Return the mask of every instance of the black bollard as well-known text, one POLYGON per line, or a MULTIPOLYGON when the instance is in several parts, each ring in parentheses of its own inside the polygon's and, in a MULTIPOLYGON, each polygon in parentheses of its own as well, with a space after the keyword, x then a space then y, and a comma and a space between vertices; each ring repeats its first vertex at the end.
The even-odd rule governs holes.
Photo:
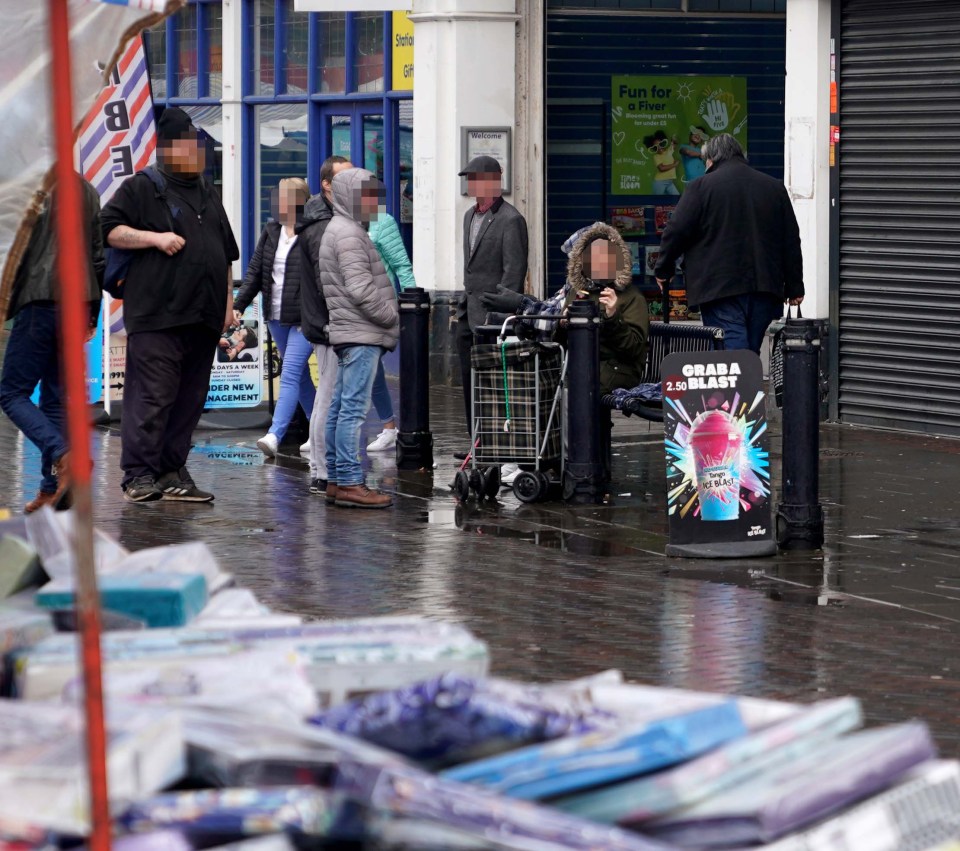
POLYGON ((809 319, 788 319, 784 329, 784 344, 782 486, 782 501, 777 508, 776 533, 778 546, 782 549, 798 550, 822 548, 824 537, 824 516, 819 500, 819 428, 820 421, 819 368, 823 323, 809 319))
POLYGON ((601 455, 599 380, 599 307, 593 300, 577 300, 570 305, 568 317, 567 417, 568 447, 563 486, 564 499, 579 504, 597 504, 603 501, 605 486, 604 464, 601 455))
POLYGON ((400 384, 399 429, 396 446, 396 460, 399 469, 433 469, 433 440, 429 422, 429 342, 430 296, 423 288, 410 288, 400 293, 400 384))

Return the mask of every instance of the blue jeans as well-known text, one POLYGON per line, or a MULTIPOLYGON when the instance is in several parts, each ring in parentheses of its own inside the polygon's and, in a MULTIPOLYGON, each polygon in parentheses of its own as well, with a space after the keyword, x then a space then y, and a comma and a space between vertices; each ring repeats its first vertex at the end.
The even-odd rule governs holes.
POLYGON ((783 299, 763 294, 745 294, 708 302, 700 305, 702 323, 706 326, 722 327, 725 333, 725 348, 728 350, 747 349, 759 354, 767 329, 772 321, 783 315, 784 309, 783 299))
POLYGON ((65 434, 64 392, 61 383, 57 309, 52 306, 29 304, 17 313, 6 349, 0 383, 0 408, 17 427, 41 452, 41 492, 52 493, 57 490, 57 480, 52 471, 53 465, 68 449, 65 434), (40 386, 39 407, 33 404, 30 397, 39 382, 40 386))
POLYGON ((270 430, 279 441, 283 439, 296 409, 298 400, 308 420, 311 416, 315 397, 315 388, 310 373, 308 362, 313 350, 312 346, 302 334, 299 328, 271 320, 267 322, 271 335, 276 343, 283 362, 280 380, 280 389, 270 430))
POLYGON ((364 480, 360 457, 360 430, 371 404, 372 389, 378 362, 384 350, 379 346, 357 345, 341 350, 338 354, 338 367, 336 383, 327 418, 326 437, 328 481, 343 486, 353 486, 362 484, 364 480))
POLYGON ((375 378, 372 391, 372 398, 373 404, 382 423, 394 420, 394 411, 390 394, 385 375, 382 357, 377 367, 375 378))

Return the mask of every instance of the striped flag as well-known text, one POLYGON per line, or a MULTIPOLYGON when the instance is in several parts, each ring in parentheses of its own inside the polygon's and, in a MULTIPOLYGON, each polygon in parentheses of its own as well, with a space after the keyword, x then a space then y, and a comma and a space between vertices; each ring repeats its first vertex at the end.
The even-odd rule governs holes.
POLYGON ((156 147, 156 134, 148 73, 142 39, 138 37, 131 41, 112 73, 110 82, 102 91, 83 122, 77 144, 80 170, 98 191, 102 203, 106 203, 124 180, 145 167, 152 161, 156 147))

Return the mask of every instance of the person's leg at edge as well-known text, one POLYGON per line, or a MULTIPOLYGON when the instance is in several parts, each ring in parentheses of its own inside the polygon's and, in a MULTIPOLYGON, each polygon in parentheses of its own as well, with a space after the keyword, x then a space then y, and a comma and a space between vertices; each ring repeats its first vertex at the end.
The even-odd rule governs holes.
MULTIPOLYGON (((58 431, 62 439, 62 447, 67 447, 66 401, 62 384, 59 357, 53 357, 48 363, 40 383, 39 408, 48 420, 58 431)), ((58 448, 44 450, 42 458, 42 474, 45 479, 50 478, 55 482, 55 491, 60 496, 55 496, 55 505, 59 508, 69 507, 63 497, 70 485, 68 469, 58 469, 57 465, 65 458, 66 450, 62 452, 58 448)))
POLYGON ((7 344, 0 381, 0 408, 23 434, 40 449, 42 456, 42 477, 39 494, 52 497, 57 489, 57 480, 53 472, 53 463, 66 453, 67 445, 62 429, 62 421, 52 421, 50 406, 43 404, 45 397, 42 392, 40 409, 32 403, 31 396, 36 384, 53 375, 59 387, 59 363, 56 350, 58 339, 55 308, 27 305, 17 316, 7 344))
POLYGON ((750 297, 751 303, 748 318, 748 347, 759 355, 768 329, 771 323, 782 316, 784 311, 784 301, 776 296, 766 295, 755 295, 750 297))
POLYGON ((747 332, 747 308, 745 296, 734 296, 700 304, 701 314, 701 321, 704 326, 719 327, 724 331, 724 342, 726 350, 749 349, 749 340, 747 332))
POLYGON ((376 370, 372 393, 373 404, 382 423, 382 429, 375 439, 367 445, 367 451, 386 451, 392 449, 396 444, 397 429, 392 401, 386 379, 382 356, 376 370))
POLYGON ((292 328, 288 343, 288 353, 293 346, 296 350, 296 359, 303 363, 299 370, 300 376, 298 391, 298 399, 300 406, 308 420, 311 418, 315 402, 316 390, 310 370, 309 361, 313 351, 313 345, 304 337, 300 328, 292 328))
POLYGON ((154 332, 143 331, 128 335, 124 384, 123 415, 121 419, 121 467, 123 471, 121 486, 130 498, 131 485, 135 485, 136 501, 147 501, 161 498, 162 494, 155 484, 156 478, 164 472, 163 449, 171 413, 179 394, 183 356, 183 341, 176 329, 154 332))
POLYGON ((318 368, 318 383, 310 421, 310 454, 309 458, 312 482, 319 480, 324 483, 323 490, 329 477, 326 456, 326 425, 337 376, 337 357, 331 346, 316 343, 313 347, 318 368))
POLYGON ((327 415, 324 437, 328 482, 326 493, 326 502, 331 503, 335 501, 338 485, 338 475, 336 445, 336 434, 340 411, 343 386, 343 358, 341 353, 335 353, 336 361, 336 372, 334 382, 334 387, 327 415))
POLYGON ((382 354, 382 347, 361 345, 351 347, 342 354, 342 389, 337 427, 335 432, 338 485, 336 504, 343 507, 383 508, 393 503, 389 496, 368 490, 364 482, 363 472, 359 457, 361 428, 371 404, 372 389, 379 360, 382 354))
MULTIPOLYGON (((269 433, 275 435, 278 444, 285 435, 297 406, 301 393, 301 380, 310 352, 309 345, 296 328, 271 320, 268 324, 272 335, 277 344, 283 363, 280 378, 280 385, 269 433)), ((306 380, 310 381, 308 373, 306 380)))

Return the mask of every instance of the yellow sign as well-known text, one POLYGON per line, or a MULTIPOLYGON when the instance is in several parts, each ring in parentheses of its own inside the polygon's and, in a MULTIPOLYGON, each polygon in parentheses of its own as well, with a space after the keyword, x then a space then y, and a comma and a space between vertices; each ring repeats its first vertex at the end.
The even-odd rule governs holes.
POLYGON ((414 25, 408 18, 408 12, 394 11, 392 15, 393 27, 392 53, 393 59, 392 65, 393 89, 401 91, 412 91, 414 82, 414 25))

